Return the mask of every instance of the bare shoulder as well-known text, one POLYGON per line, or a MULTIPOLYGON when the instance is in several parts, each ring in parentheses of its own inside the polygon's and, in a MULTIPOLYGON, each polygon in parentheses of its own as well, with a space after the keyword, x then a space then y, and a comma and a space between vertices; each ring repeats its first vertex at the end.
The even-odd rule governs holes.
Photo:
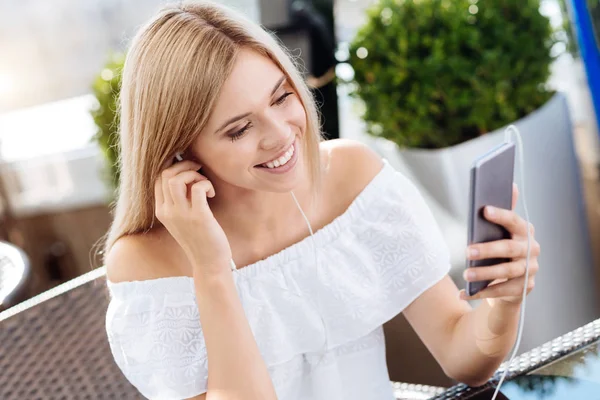
POLYGON ((186 274, 187 260, 172 238, 164 233, 150 233, 125 236, 117 240, 105 258, 106 275, 108 280, 113 283, 129 281, 139 281, 186 274))
POLYGON ((206 394, 207 393, 203 394, 187 399, 188 400, 205 400, 206 398, 206 394))
POLYGON ((334 217, 342 214, 381 170, 383 166, 383 162, 378 154, 365 144, 349 139, 335 139, 321 143, 321 150, 324 167, 324 198, 328 209, 327 213, 334 217))
POLYGON ((366 187, 381 170, 383 166, 383 162, 380 156, 368 146, 355 140, 347 139, 335 139, 326 141, 321 144, 321 151, 327 154, 325 158, 328 165, 327 178, 327 186, 333 189, 338 196, 342 192, 345 198, 351 201, 366 187))

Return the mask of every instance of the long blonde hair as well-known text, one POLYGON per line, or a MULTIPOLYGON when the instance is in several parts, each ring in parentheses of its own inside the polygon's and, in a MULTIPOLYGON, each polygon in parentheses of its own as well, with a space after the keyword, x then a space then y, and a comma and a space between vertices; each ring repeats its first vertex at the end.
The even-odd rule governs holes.
POLYGON ((287 76, 305 108, 307 117, 307 131, 303 142, 313 188, 318 188, 320 173, 319 143, 322 139, 318 113, 314 99, 293 59, 280 43, 259 25, 226 7, 208 2, 190 1, 167 6, 138 31, 132 41, 122 72, 122 86, 120 96, 120 155, 119 159, 120 179, 112 224, 105 237, 103 261, 115 242, 123 236, 146 232, 159 223, 155 218, 154 203, 154 183, 167 161, 177 152, 189 148, 205 126, 221 89, 232 69, 237 55, 243 47, 270 58, 287 76))

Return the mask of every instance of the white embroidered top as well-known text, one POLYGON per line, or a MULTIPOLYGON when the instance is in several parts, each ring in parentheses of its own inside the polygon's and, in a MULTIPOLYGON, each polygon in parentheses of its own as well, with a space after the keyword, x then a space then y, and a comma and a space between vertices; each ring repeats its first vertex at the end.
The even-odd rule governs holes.
MULTIPOLYGON (((449 253, 435 220, 414 185, 384 160, 383 168, 361 192, 344 213, 314 234, 274 255, 233 272, 236 286, 248 320, 280 400, 393 400, 394 396, 387 369, 382 324, 398 314, 423 292, 444 277, 450 269, 449 253)), ((147 398, 159 400, 185 399, 207 392, 208 362, 192 277, 169 277, 143 281, 107 282, 111 297, 106 316, 106 328, 110 347, 116 363, 128 380, 147 398)))

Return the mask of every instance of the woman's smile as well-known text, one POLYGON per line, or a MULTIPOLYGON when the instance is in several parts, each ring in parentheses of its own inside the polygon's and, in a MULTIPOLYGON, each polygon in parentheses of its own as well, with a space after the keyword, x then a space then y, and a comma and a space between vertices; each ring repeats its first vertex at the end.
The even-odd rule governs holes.
POLYGON ((269 173, 273 173, 282 174, 287 172, 293 169, 297 162, 298 158, 299 147, 296 139, 289 148, 280 156, 266 163, 261 164, 255 167, 259 169, 269 173))

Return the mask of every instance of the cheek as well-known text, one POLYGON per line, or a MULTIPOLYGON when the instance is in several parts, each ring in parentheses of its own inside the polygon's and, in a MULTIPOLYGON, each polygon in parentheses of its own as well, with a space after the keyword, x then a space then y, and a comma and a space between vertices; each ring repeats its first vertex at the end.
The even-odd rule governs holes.
POLYGON ((208 137, 203 137, 197 139, 193 146, 194 153, 197 157, 199 162, 207 168, 216 172, 218 170, 222 172, 231 167, 230 165, 233 159, 230 154, 233 149, 231 141, 208 137))
POLYGON ((224 140, 221 144, 213 149, 213 153, 211 157, 216 165, 218 165, 225 170, 234 172, 240 170, 240 167, 245 166, 253 161, 256 155, 256 143, 248 138, 243 138, 232 143, 230 140, 224 140))
POLYGON ((232 143, 230 139, 202 138, 206 140, 197 140, 192 147, 194 152, 203 165, 218 179, 235 185, 244 186, 246 178, 245 171, 256 162, 256 143, 249 137, 244 137, 232 143))

